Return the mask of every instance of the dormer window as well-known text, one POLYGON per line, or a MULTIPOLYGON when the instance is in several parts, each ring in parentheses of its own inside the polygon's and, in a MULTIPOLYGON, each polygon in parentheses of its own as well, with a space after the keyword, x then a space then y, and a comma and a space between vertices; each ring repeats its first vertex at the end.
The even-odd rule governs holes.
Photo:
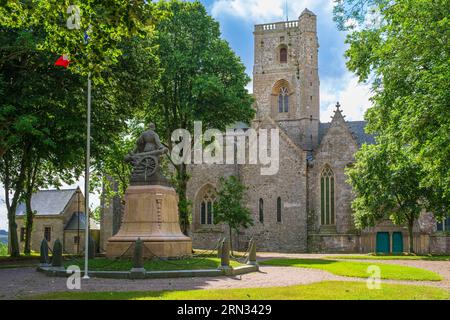
POLYGON ((289 111, 289 92, 288 88, 284 87, 282 87, 281 86, 280 91, 278 98, 278 105, 279 113, 288 113, 289 111))
POLYGON ((280 51, 280 63, 287 63, 288 61, 288 52, 287 48, 281 48, 280 51))

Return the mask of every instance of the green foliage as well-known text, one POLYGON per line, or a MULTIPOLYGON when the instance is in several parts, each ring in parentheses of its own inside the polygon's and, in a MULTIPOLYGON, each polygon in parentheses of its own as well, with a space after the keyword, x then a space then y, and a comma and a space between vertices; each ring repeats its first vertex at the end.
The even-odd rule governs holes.
POLYGON ((381 141, 375 145, 364 145, 356 155, 356 164, 347 170, 348 180, 352 186, 356 197, 352 204, 356 226, 361 229, 374 225, 378 220, 390 218, 395 224, 405 224, 418 218, 423 208, 423 191, 419 186, 422 176, 421 167, 410 155, 408 148, 391 145, 381 141))
MULTIPOLYGON (((418 0, 392 1, 350 1, 339 1, 346 7, 355 4, 370 3, 375 6, 380 23, 350 33, 347 40, 350 47, 346 53, 348 60, 347 67, 359 76, 360 81, 371 81, 374 94, 372 99, 373 105, 366 114, 369 132, 377 135, 381 144, 402 146, 402 153, 414 164, 392 171, 399 173, 404 169, 404 174, 412 173, 412 179, 408 179, 406 189, 415 197, 421 192, 423 196, 422 204, 440 218, 444 216, 450 209, 450 168, 447 163, 450 158, 450 62, 449 38, 450 34, 450 6, 447 0, 429 1, 418 0), (419 174, 413 174, 414 167, 419 174), (416 189, 412 188, 415 181, 416 189)), ((366 202, 370 197, 366 191, 367 197, 355 200, 354 207, 374 213, 374 208, 366 202)), ((380 147, 362 149, 357 160, 370 162, 369 155, 380 147)), ((386 176, 385 186, 389 183, 399 186, 400 180, 395 176, 386 176)), ((366 177, 353 171, 352 181, 362 181, 366 177)), ((356 18, 365 12, 353 13, 348 10, 345 19, 356 18)), ((388 201, 385 206, 390 210, 392 206, 390 196, 385 195, 384 200, 388 201)), ((369 173, 372 179, 379 168, 374 168, 375 172, 369 173)), ((391 173, 392 167, 388 163, 387 167, 391 173)))
POLYGON ((214 224, 225 223, 232 229, 237 231, 241 228, 247 228, 253 224, 250 210, 242 204, 246 188, 235 176, 231 176, 228 178, 220 178, 220 187, 217 193, 217 200, 214 206, 214 224))
POLYGON ((442 281, 442 276, 434 272, 427 270, 413 267, 387 264, 383 263, 342 261, 319 259, 271 259, 273 260, 262 261, 260 265, 283 266, 318 269, 327 271, 339 276, 363 278, 368 278, 373 275, 368 271, 369 267, 374 266, 379 267, 381 271, 380 275, 382 279, 421 281, 442 281))
POLYGON ((26 298, 42 300, 449 300, 449 294, 446 290, 434 287, 411 285, 383 284, 380 290, 369 290, 365 282, 335 281, 326 281, 305 285, 301 285, 284 287, 230 289, 175 291, 131 292, 75 292, 53 293, 35 296, 26 298))
POLYGON ((42 29, 46 37, 41 39, 37 45, 40 50, 57 54, 70 54, 70 60, 75 61, 70 68, 75 73, 85 75, 90 71, 95 82, 101 82, 105 80, 104 72, 108 70, 120 60, 124 52, 121 46, 123 42, 136 36, 144 37, 152 32, 154 23, 161 17, 154 9, 154 5, 146 1, 94 0, 90 1, 74 0, 67 1, 41 0, 13 1, 8 0, 5 4, 0 7, 0 26, 21 29, 42 29), (79 12, 72 10, 68 11, 70 6, 78 6, 79 12), (78 24, 76 28, 68 28, 68 22, 73 25, 78 24), (89 37, 89 41, 85 42, 84 38, 86 31, 89 37))
MULTIPOLYGON (((7 190, 15 192, 12 201, 7 200, 12 238, 12 244, 16 243, 14 213, 18 202, 29 198, 36 189, 51 185, 58 187, 62 181, 72 184, 74 179, 79 177, 83 169, 86 138, 86 78, 61 68, 54 67, 55 55, 37 49, 44 36, 44 31, 37 28, 33 30, 0 28, 0 79, 10 79, 1 83, 0 116, 0 177, 7 190)), ((105 159, 119 157, 117 149, 124 145, 120 138, 129 134, 129 120, 138 108, 147 100, 152 87, 159 75, 158 61, 155 55, 151 37, 138 41, 137 38, 123 40, 119 45, 124 55, 119 58, 117 63, 102 74, 104 81, 93 88, 92 135, 91 153, 93 158, 93 166, 103 174, 102 168, 122 175, 125 170, 119 171, 105 165, 105 159)), ((27 224, 32 219, 32 215, 27 215, 27 224)))

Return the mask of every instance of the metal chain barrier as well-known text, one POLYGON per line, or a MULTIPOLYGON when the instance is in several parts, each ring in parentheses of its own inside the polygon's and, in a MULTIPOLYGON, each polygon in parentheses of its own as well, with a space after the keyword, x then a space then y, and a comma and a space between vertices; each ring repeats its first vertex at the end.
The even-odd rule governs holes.
POLYGON ((193 254, 193 257, 199 257, 207 255, 215 255, 216 252, 220 246, 224 238, 222 237, 220 237, 216 243, 216 245, 213 249, 209 250, 206 250, 202 252, 197 254, 193 254))
MULTIPOLYGON (((252 246, 248 245, 248 247, 246 251, 242 257, 237 257, 230 254, 230 259, 237 262, 241 263, 245 263, 247 261, 248 257, 251 247, 252 246)), ((253 241, 254 241, 254 236, 255 234, 254 231, 250 238, 249 244, 253 241)))

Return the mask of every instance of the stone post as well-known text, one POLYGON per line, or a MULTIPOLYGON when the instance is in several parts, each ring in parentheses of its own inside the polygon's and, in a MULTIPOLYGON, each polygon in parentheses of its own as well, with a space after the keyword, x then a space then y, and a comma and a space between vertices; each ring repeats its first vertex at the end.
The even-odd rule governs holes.
POLYGON ((134 246, 133 261, 133 267, 130 272, 130 277, 133 279, 144 279, 146 274, 146 271, 144 267, 143 250, 143 245, 144 247, 143 241, 139 238, 137 239, 134 246))
POLYGON ((55 269, 60 269, 64 270, 62 253, 63 251, 62 245, 59 239, 57 239, 54 244, 53 248, 52 263, 52 267, 55 269))
POLYGON ((48 267, 49 265, 49 248, 46 239, 43 239, 40 246, 40 267, 48 267))
POLYGON ((221 259, 222 257, 222 250, 223 244, 223 240, 222 237, 219 241, 217 249, 217 258, 221 259))
POLYGON ((232 273, 232 269, 230 265, 230 244, 229 239, 225 238, 222 244, 221 260, 221 264, 219 268, 220 269, 225 271, 225 275, 231 275, 232 273))
POLYGON ((257 264, 256 251, 256 242, 252 239, 250 242, 249 253, 247 261, 247 265, 251 265, 255 266, 259 265, 257 264))

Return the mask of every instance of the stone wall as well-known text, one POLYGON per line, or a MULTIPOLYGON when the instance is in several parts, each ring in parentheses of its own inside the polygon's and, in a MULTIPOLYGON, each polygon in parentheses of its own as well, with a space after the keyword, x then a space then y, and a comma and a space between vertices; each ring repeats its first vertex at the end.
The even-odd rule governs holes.
POLYGON ((75 237, 79 236, 78 235, 78 231, 76 230, 72 230, 68 231, 64 231, 64 241, 63 243, 64 253, 71 254, 75 254, 84 252, 85 242, 84 230, 80 230, 79 234, 80 238, 79 249, 79 253, 78 251, 78 247, 75 241, 75 237))
POLYGON ((322 234, 311 234, 308 238, 308 248, 309 252, 314 253, 356 253, 360 252, 360 247, 361 237, 356 234, 328 234, 330 235, 322 234))
POLYGON ((430 237, 430 252, 428 253, 439 255, 446 255, 450 254, 450 235, 440 234, 436 234, 431 236, 430 237))
POLYGON ((308 168, 308 188, 309 192, 308 205, 308 231, 311 236, 310 251, 317 251, 317 247, 321 247, 325 243, 330 243, 330 246, 339 251, 354 251, 355 247, 354 240, 348 241, 342 241, 349 237, 348 234, 353 235, 357 234, 354 224, 352 216, 351 202, 353 198, 351 187, 346 181, 348 178, 345 173, 345 169, 354 162, 354 155, 358 148, 357 143, 351 134, 340 112, 334 118, 330 127, 319 147, 313 154, 313 161, 308 168), (323 169, 328 166, 334 172, 334 181, 335 225, 327 226, 321 226, 321 176, 323 169), (340 234, 345 236, 334 237, 328 236, 320 240, 319 233, 329 234, 340 234), (342 245, 345 247, 338 247, 342 245))
MULTIPOLYGON (((36 216, 35 215, 34 220, 33 229, 31 239, 31 250, 36 252, 40 252, 40 245, 44 237, 44 233, 45 227, 51 227, 51 240, 49 243, 49 247, 52 248, 55 241, 58 239, 62 242, 64 241, 64 223, 63 219, 59 216, 50 217, 36 216)), ((25 224, 25 219, 21 217, 17 219, 18 235, 20 238, 20 230, 25 224)), ((20 243, 21 250, 22 252, 25 244, 22 240, 20 243)))

